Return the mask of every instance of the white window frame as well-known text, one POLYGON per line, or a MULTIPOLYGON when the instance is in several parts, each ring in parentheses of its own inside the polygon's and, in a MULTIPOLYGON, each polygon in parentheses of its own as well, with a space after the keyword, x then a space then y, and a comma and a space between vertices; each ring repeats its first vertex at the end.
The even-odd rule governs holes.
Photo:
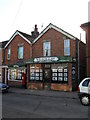
POLYGON ((9 46, 7 51, 7 60, 10 60, 11 57, 11 48, 9 46), (9 55, 9 52, 10 52, 10 55, 9 55), (10 50, 10 51, 9 51, 10 50), (9 57, 10 56, 10 57, 9 57))
POLYGON ((21 45, 19 46, 18 47, 18 59, 23 59, 23 56, 24 48, 23 45, 21 45), (23 48, 22 51, 23 49, 22 53, 22 56, 20 56, 19 50, 21 46, 23 48))
POLYGON ((50 41, 44 41, 43 44, 43 56, 44 56, 50 56, 51 54, 51 45, 50 41), (48 49, 45 49, 45 45, 45 43, 49 43, 50 44, 50 48, 48 49), (46 54, 45 50, 49 51, 48 52, 48 54, 46 55, 46 54))
POLYGON ((64 42, 64 56, 70 56, 70 43, 70 39, 65 39, 64 42), (69 52, 66 53, 66 49, 69 50, 69 52), (66 42, 65 44, 66 40, 68 44, 67 45, 66 47, 66 42))

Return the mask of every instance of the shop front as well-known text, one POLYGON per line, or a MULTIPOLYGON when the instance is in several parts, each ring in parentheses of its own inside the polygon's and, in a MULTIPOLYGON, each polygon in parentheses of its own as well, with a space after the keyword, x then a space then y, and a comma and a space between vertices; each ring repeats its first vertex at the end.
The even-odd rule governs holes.
POLYGON ((26 66, 12 65, 11 64, 8 68, 8 82, 9 86, 22 87, 22 86, 25 87, 27 86, 26 71, 26 66))
POLYGON ((8 66, 0 66, 0 82, 7 84, 7 76, 8 66))
MULTIPOLYGON (((41 58, 34 58, 32 63, 29 64, 28 63, 29 69, 29 81, 28 88, 33 89, 40 89, 55 90, 70 91, 72 91, 72 58, 70 57, 43 57, 41 58)), ((29 63, 29 61, 27 62, 29 63)))

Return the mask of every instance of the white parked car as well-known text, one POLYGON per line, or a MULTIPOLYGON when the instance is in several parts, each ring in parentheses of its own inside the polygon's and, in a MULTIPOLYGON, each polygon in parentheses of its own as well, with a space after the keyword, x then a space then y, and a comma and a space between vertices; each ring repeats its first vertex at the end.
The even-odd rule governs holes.
POLYGON ((87 105, 85 106, 90 105, 90 78, 86 78, 82 80, 78 87, 78 93, 80 100, 80 101, 82 105, 87 105))

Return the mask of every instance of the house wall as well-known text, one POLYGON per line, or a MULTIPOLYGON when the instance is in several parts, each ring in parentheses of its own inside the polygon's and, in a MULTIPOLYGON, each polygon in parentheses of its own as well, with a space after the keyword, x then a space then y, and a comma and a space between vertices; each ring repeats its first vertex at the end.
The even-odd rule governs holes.
POLYGON ((2 65, 3 59, 3 50, 4 49, 0 48, 0 65, 2 65))
POLYGON ((86 44, 84 44, 84 43, 80 41, 79 46, 79 64, 80 68, 79 71, 80 69, 79 76, 79 84, 82 80, 83 79, 84 79, 86 75, 86 44))
POLYGON ((87 55, 86 54, 87 62, 87 77, 90 77, 90 26, 88 26, 88 28, 86 32, 86 53, 87 55))
POLYGON ((29 43, 26 42, 23 38, 18 35, 16 35, 9 45, 6 47, 5 52, 5 64, 11 64, 15 63, 28 59, 30 59, 30 51, 31 47, 29 43), (23 52, 23 59, 19 60, 21 59, 18 59, 18 44, 23 44, 24 47, 23 52), (7 54, 8 46, 10 46, 11 50, 11 56, 10 60, 7 60, 7 54))
MULTIPOLYGON (((51 29, 47 31, 34 45, 33 43, 33 58, 36 57, 44 56, 43 55, 43 42, 44 40, 48 41, 48 39, 51 43, 51 56, 64 56, 64 42, 65 36, 59 32, 53 29, 51 29)), ((76 41, 75 40, 71 40, 70 38, 70 49, 71 47, 70 51, 71 55, 69 56, 76 57, 76 41)))

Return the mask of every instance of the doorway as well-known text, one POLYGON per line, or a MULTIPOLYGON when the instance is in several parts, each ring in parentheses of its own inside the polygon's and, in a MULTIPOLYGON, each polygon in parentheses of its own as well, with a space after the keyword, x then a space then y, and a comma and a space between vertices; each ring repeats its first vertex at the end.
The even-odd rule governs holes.
POLYGON ((44 69, 44 75, 43 88, 46 90, 50 90, 51 77, 51 65, 49 64, 45 64, 44 69))

